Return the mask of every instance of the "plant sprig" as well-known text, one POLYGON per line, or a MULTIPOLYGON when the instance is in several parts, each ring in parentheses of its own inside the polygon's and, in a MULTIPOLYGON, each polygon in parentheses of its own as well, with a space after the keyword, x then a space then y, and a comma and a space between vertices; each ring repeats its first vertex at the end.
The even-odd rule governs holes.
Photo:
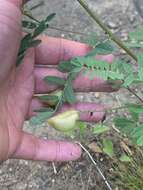
MULTIPOLYGON (((62 90, 60 95, 45 95, 38 97, 42 102, 50 101, 51 108, 38 110, 39 114, 31 120, 34 124, 40 124, 42 123, 52 116, 56 114, 64 103, 74 104, 76 101, 76 97, 74 93, 73 87, 73 83, 79 74, 89 76, 90 80, 94 80, 94 77, 98 77, 103 79, 110 83, 116 88, 120 87, 125 88, 133 94, 143 104, 143 99, 131 89, 131 86, 137 84, 143 84, 143 55, 136 55, 118 39, 112 33, 89 8, 87 4, 82 0, 77 0, 84 8, 88 13, 99 25, 104 31, 107 35, 107 39, 102 40, 98 38, 98 35, 91 35, 89 41, 89 45, 92 46, 92 50, 86 55, 82 57, 76 57, 69 61, 62 61, 58 66, 58 70, 66 75, 65 79, 55 76, 49 76, 45 77, 44 81, 49 85, 56 85, 62 90), (109 54, 113 52, 114 48, 111 43, 112 41, 119 45, 123 49, 125 50, 127 54, 131 56, 138 64, 138 71, 133 71, 133 66, 123 60, 117 60, 112 64, 108 64, 106 61, 96 60, 95 57, 98 54, 109 54)), ((49 27, 49 23, 51 19, 56 15, 54 14, 49 15, 45 20, 39 21, 32 16, 28 11, 23 12, 29 19, 22 22, 24 28, 28 29, 28 34, 22 39, 21 46, 19 52, 17 61, 17 65, 21 63, 21 62, 24 57, 25 53, 28 48, 37 46, 40 42, 40 40, 37 40, 37 36, 43 32, 49 27)), ((143 30, 141 26, 137 31, 129 34, 129 39, 135 39, 137 43, 143 41, 142 36, 143 30)), ((127 107, 123 105, 119 108, 117 110, 127 107)), ((107 111, 112 111, 112 109, 107 111)), ((132 113, 132 115, 136 115, 132 113)), ((127 42, 130 43, 130 41, 127 42)))
POLYGON ((25 35, 21 41, 21 44, 19 50, 17 59, 16 66, 19 66, 21 64, 24 57, 27 49, 38 46, 41 42, 42 41, 36 38, 45 31, 49 26, 49 22, 55 17, 55 13, 53 13, 47 16, 45 20, 39 21, 32 16, 33 15, 28 12, 30 11, 28 11, 23 8, 23 13, 24 15, 29 17, 30 18, 30 22, 29 20, 23 20, 22 23, 23 28, 29 29, 28 30, 28 31, 26 35, 25 35))
POLYGON ((95 13, 94 14, 88 6, 87 3, 83 0, 77 0, 80 4, 85 10, 94 21, 102 28, 106 35, 107 33, 108 37, 108 38, 115 42, 118 46, 122 49, 131 57, 137 62, 137 58, 135 54, 123 44, 123 42, 114 35, 104 24, 98 17, 95 13))

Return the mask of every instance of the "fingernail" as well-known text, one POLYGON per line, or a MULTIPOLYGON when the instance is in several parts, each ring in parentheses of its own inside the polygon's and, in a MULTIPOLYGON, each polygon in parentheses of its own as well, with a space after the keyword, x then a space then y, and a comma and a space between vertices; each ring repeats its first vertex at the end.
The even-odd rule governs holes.
MULTIPOLYGON (((59 156, 61 161, 69 161, 78 160, 76 159, 80 158, 82 151, 80 147, 81 146, 79 146, 76 144, 71 143, 67 142, 66 145, 64 141, 64 146, 59 146, 61 147, 60 152, 61 156, 59 156)), ((57 160, 59 160, 58 158, 57 160)))
POLYGON ((82 151, 80 146, 76 144, 73 144, 71 155, 72 156, 72 160, 76 160, 81 157, 82 151))

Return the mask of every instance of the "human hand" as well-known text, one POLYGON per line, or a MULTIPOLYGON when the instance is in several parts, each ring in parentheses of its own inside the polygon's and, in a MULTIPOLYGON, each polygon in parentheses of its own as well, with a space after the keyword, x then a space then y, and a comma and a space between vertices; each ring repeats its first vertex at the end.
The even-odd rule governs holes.
MULTIPOLYGON (((67 60, 72 58, 72 57, 85 55, 91 48, 83 44, 69 41, 62 39, 50 38, 45 36, 41 37, 42 43, 35 49, 28 50, 22 64, 18 67, 16 67, 16 60, 22 35, 21 24, 21 13, 19 8, 21 3, 21 0, 0 0, 0 57, 1 61, 0 66, 0 136, 0 160, 5 160, 9 158, 15 158, 36 160, 59 161, 65 161, 74 160, 80 157, 81 153, 81 149, 76 145, 68 142, 56 141, 48 141, 37 138, 32 135, 27 133, 22 130, 23 124, 25 120, 35 114, 33 110, 34 110, 43 106, 37 99, 33 99, 33 95, 39 93, 46 93, 55 90, 57 86, 46 85, 42 79, 48 75, 55 75, 65 77, 65 76, 54 68, 47 68, 47 65, 56 65, 61 60, 67 60), (36 66, 41 65, 41 68, 36 66)), ((80 75, 74 82, 74 87, 76 91, 105 91, 109 92, 113 90, 106 82, 96 78, 92 81, 80 75)), ((76 109, 81 110, 84 108, 90 110, 98 108, 103 109, 103 107, 99 105, 86 103, 79 103, 74 105, 76 109)), ((95 113, 92 117, 87 115, 81 115, 81 119, 85 120, 96 121, 102 120, 104 116, 104 111, 99 113, 95 113)), ((110 62, 112 61, 113 57, 112 55, 104 56, 98 58, 105 59, 110 62)))

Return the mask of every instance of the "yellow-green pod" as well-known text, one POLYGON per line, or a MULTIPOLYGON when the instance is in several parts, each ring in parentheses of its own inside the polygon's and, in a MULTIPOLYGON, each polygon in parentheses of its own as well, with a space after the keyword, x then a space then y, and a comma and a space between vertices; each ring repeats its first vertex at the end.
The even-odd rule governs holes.
POLYGON ((71 110, 64 112, 57 115, 53 117, 48 120, 48 124, 55 128, 56 129, 60 131, 65 132, 69 131, 75 128, 76 127, 76 123, 78 119, 79 121, 79 112, 75 110, 71 110))
POLYGON ((56 90, 58 91, 55 91, 49 94, 37 96, 42 102, 48 104, 50 106, 54 106, 58 103, 59 99, 62 95, 62 91, 60 90, 56 90))
POLYGON ((47 102, 50 106, 54 106, 58 103, 58 99, 62 96, 62 91, 60 90, 56 90, 58 91, 55 91, 49 94, 50 95, 58 97, 57 98, 57 100, 50 100, 47 102))

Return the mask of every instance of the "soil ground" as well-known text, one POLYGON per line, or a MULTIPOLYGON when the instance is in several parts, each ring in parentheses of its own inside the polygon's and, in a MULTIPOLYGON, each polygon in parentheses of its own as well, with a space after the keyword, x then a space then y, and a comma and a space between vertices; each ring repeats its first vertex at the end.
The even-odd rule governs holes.
MULTIPOLYGON (((53 168, 51 163, 43 162, 36 162, 19 160, 7 160, 4 164, 0 166, 0 190, 75 190, 106 190, 103 181, 93 165, 86 155, 87 154, 83 154, 81 159, 76 162, 65 163, 61 164, 55 164, 58 173, 55 176, 53 168)), ((93 22, 86 14, 76 1, 77 0, 45 0, 44 3, 45 5, 35 10, 34 14, 37 18, 41 18, 48 14, 53 12, 57 13, 56 18, 52 21, 52 25, 62 29, 81 32, 88 33, 96 31, 100 31, 98 27, 93 22)), ((122 0, 118 1, 112 0, 88 0, 89 5, 93 8, 93 10, 101 16, 103 20, 111 29, 115 33, 124 39, 128 38, 127 37, 127 32, 133 30, 138 24, 142 22, 141 18, 135 10, 132 0, 122 0)), ((78 94, 78 98, 83 101, 91 101, 107 103, 111 105, 117 105, 121 101, 126 101, 130 96, 130 95, 121 91, 120 95, 116 93, 111 94, 103 93, 78 94)), ((51 129, 44 126, 34 127, 36 128, 31 127, 27 122, 25 125, 25 130, 33 133, 38 136, 51 139, 56 137, 56 139, 62 139, 65 137, 63 135, 51 129)), ((79 41, 84 42, 85 40, 85 36, 76 35, 49 29, 47 32, 48 35, 62 37, 79 41)), ((111 169, 108 163, 106 165, 105 156, 93 153, 94 157, 104 172, 105 176, 109 177, 108 176, 108 171, 111 169)), ((94 138, 87 133, 86 139, 87 139, 86 145, 88 145, 94 138)), ((30 7, 40 1, 37 0, 33 1, 31 0, 30 7)), ((113 189, 118 189, 118 186, 113 189)))

